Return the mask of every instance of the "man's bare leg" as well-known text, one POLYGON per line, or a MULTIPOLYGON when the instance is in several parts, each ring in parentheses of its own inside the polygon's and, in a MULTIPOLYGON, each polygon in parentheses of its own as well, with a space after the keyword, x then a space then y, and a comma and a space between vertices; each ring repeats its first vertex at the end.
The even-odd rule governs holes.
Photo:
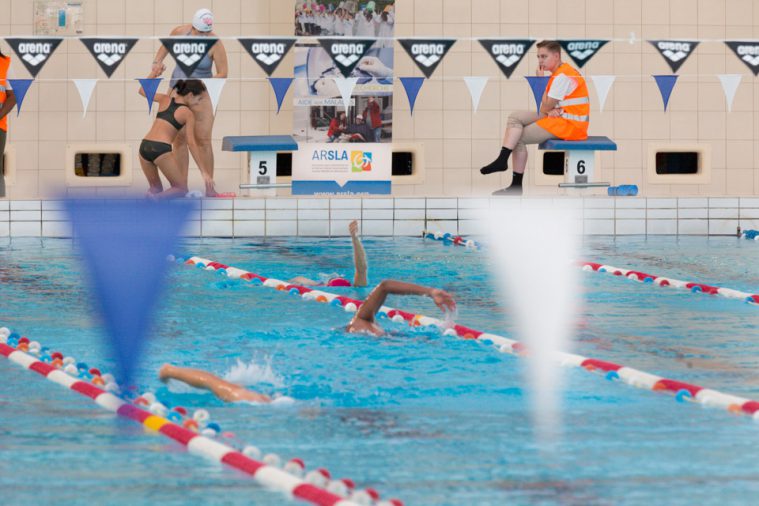
POLYGON ((200 109, 194 113, 195 121, 193 132, 188 131, 187 135, 193 137, 188 139, 190 150, 201 172, 205 187, 205 192, 206 196, 211 197, 218 195, 214 187, 214 157, 212 143, 212 132, 214 124, 214 119, 213 109, 209 95, 206 91, 203 95, 203 99, 200 103, 200 109))
POLYGON ((165 382, 171 379, 181 381, 196 388, 205 389, 210 391, 223 401, 230 402, 245 401, 267 403, 272 400, 266 395, 253 392, 233 383, 228 382, 212 374, 202 370, 189 368, 176 367, 169 364, 164 364, 159 371, 159 378, 165 382))

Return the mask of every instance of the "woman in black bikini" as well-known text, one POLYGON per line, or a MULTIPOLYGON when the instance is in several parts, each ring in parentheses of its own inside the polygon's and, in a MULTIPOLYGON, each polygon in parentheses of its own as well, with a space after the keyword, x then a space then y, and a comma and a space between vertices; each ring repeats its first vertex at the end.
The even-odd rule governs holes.
MULTIPOLYGON (((192 127, 195 109, 199 107, 206 89, 201 80, 179 80, 169 94, 156 94, 154 100, 158 105, 159 109, 152 127, 141 143, 139 150, 141 166, 150 186, 147 196, 155 198, 171 198, 184 197, 188 191, 186 181, 182 176, 178 163, 172 149, 172 144, 181 129, 189 123, 192 127), (169 181, 171 187, 164 191, 159 174, 159 169, 169 181)), ((144 95, 144 91, 140 87, 140 94, 144 95)))

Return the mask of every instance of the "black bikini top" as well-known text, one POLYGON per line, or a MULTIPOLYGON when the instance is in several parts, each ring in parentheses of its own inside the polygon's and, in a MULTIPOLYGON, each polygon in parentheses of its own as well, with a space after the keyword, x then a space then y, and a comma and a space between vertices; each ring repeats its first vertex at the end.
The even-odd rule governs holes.
POLYGON ((166 121, 176 128, 177 130, 181 130, 184 125, 178 122, 175 117, 175 112, 181 107, 188 107, 184 104, 179 104, 175 102, 174 98, 171 98, 171 102, 169 106, 164 110, 157 113, 157 118, 166 121))

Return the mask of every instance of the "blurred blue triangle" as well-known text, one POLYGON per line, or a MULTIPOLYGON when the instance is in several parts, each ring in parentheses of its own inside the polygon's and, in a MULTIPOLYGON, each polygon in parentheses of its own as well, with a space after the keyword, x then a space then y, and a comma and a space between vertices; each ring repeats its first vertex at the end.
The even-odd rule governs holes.
POLYGON ((32 79, 7 79, 14 94, 16 99, 17 116, 19 115, 21 110, 22 104, 24 100, 28 90, 34 80, 32 79))
POLYGON ((663 100, 664 106, 664 111, 666 112, 669 100, 674 87, 677 81, 678 77, 677 75, 655 75, 653 76, 660 91, 663 100))
POLYGON ((410 107, 410 114, 413 115, 414 106, 420 90, 426 78, 420 77, 400 77, 400 80, 406 92, 410 107))
POLYGON ((110 347, 118 367, 119 381, 123 386, 129 386, 153 320, 156 304, 163 291, 166 275, 170 265, 166 257, 177 249, 180 232, 194 205, 188 201, 158 202, 127 200, 68 200, 65 205, 90 283, 92 297, 110 343, 110 347))
POLYGON ((149 108, 149 113, 152 112, 152 106, 155 95, 160 84, 162 80, 161 78, 142 78, 137 79, 140 83, 142 88, 145 93, 149 108))
POLYGON ((536 104, 537 112, 540 113, 540 109, 542 101, 542 99, 548 85, 550 78, 549 76, 525 76, 532 90, 536 104))
POLYGON ((278 78, 268 77, 270 83, 274 91, 277 102, 277 114, 279 114, 283 102, 288 90, 291 85, 293 78, 278 78))

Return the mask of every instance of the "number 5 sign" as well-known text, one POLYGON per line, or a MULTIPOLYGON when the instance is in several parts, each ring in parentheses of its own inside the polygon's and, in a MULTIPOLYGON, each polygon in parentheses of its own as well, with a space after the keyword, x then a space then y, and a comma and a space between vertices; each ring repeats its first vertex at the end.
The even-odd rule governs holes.
MULTIPOLYGON (((249 158, 250 183, 254 185, 271 185, 276 183, 276 167, 277 153, 272 151, 252 151, 249 158)), ((257 195, 276 196, 276 188, 268 188, 255 191, 257 195)))

